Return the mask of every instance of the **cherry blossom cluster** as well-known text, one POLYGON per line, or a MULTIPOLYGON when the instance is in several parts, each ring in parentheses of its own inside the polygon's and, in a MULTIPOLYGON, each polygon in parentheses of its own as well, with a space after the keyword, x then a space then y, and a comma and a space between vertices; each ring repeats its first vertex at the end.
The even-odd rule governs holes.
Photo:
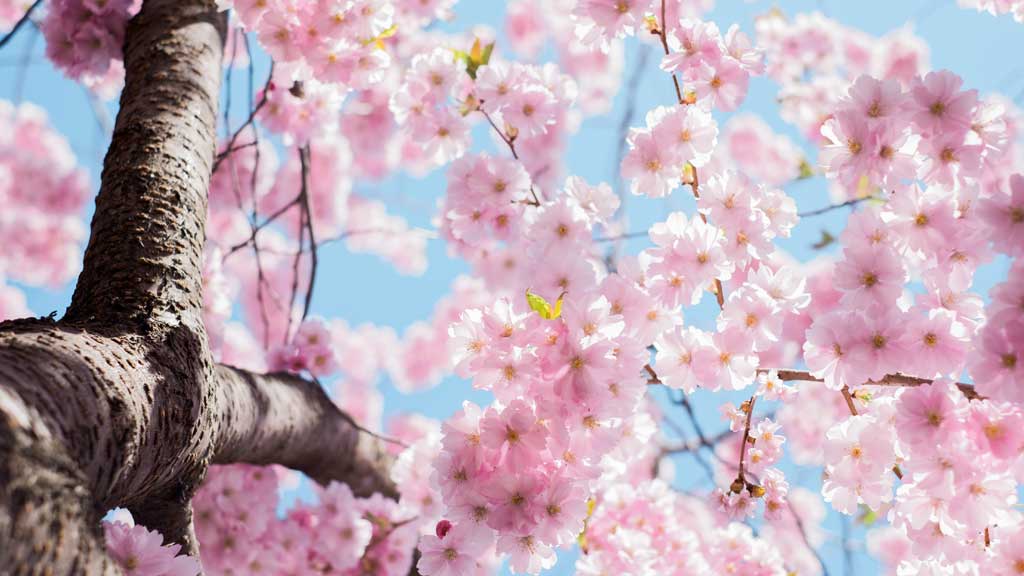
POLYGON ((576 574, 591 576, 616 573, 627 574, 670 574, 677 573, 698 574, 785 574, 787 565, 773 543, 755 536, 751 528, 739 523, 723 522, 713 514, 703 500, 688 497, 672 490, 664 483, 658 480, 635 486, 618 484, 606 491, 593 503, 593 513, 588 519, 585 533, 581 538, 581 548, 584 553, 576 563, 576 574))
POLYGON ((81 217, 92 192, 89 178, 79 166, 66 139, 52 128, 44 111, 33 104, 14 105, 0 99, 0 200, 5 208, 0 214, 0 240, 4 247, 0 256, 0 274, 10 279, 32 285, 58 286, 74 277, 79 265, 79 255, 86 232, 81 217))
POLYGON ((201 571, 199 562, 187 555, 179 555, 181 546, 177 544, 164 545, 162 536, 157 532, 149 530, 142 526, 117 521, 103 523, 107 552, 127 576, 197 576, 201 571))
POLYGON ((953 567, 978 573, 1013 574, 1024 556, 1016 543, 1022 519, 1017 506, 1017 482, 1015 472, 1023 442, 1020 405, 985 400, 969 401, 951 380, 940 380, 892 394, 881 393, 860 405, 866 412, 843 421, 828 431, 825 452, 832 463, 827 467, 824 494, 836 509, 853 514, 860 503, 880 512, 887 511, 890 526, 883 535, 887 552, 879 554, 900 573, 952 573, 953 567), (898 477, 902 482, 893 495, 892 485, 898 477))
POLYGON ((392 3, 384 0, 324 0, 297 5, 286 0, 218 0, 222 9, 233 8, 245 30, 254 32, 261 45, 276 62, 296 66, 296 78, 314 78, 320 82, 338 84, 347 88, 362 88, 377 80, 390 62, 390 58, 382 43, 387 34, 392 28, 395 9, 392 3))
MULTIPOLYGON (((210 574, 281 574, 312 575, 328 573, 355 576, 370 574, 385 576, 408 574, 421 526, 430 527, 437 521, 441 504, 440 494, 430 480, 430 465, 440 448, 437 422, 423 418, 408 417, 392 421, 391 429, 394 439, 409 444, 408 448, 399 452, 391 476, 402 492, 399 502, 374 494, 367 498, 355 497, 346 485, 333 482, 316 488, 316 503, 296 503, 283 515, 278 513, 281 490, 295 489, 298 474, 283 468, 240 465, 212 467, 205 482, 193 500, 196 529, 203 551, 203 569, 210 574)), ((481 554, 483 565, 491 569, 494 563, 481 554)))
POLYGON ((122 49, 127 21, 141 9, 142 0, 110 0, 99 2, 84 0, 50 0, 47 4, 47 12, 40 26, 46 40, 46 56, 70 78, 81 81, 91 87, 96 85, 104 96, 109 97, 123 82, 124 71, 122 49))
POLYGON ((680 103, 693 104, 688 106, 658 107, 647 114, 645 129, 631 129, 627 140, 630 149, 622 164, 622 176, 631 179, 631 192, 656 198, 665 196, 681 183, 696 178, 692 170, 707 163, 717 142, 718 128, 710 113, 713 107, 727 112, 736 109, 745 97, 750 75, 764 72, 764 62, 761 53, 752 47, 748 38, 734 25, 723 39, 715 23, 685 19, 656 32, 666 39, 666 53, 661 68, 672 73, 680 103), (677 71, 682 78, 683 88, 679 87, 677 71))
POLYGON ((497 540, 497 552, 509 555, 513 571, 535 573, 554 565, 553 547, 572 545, 583 528, 589 495, 607 458, 626 466, 633 455, 624 446, 644 441, 640 430, 634 423, 646 383, 641 374, 647 354, 643 340, 603 294, 581 290, 565 300, 560 316, 545 320, 540 313, 525 311, 516 301, 502 300, 482 310, 468 310, 451 330, 458 347, 456 373, 473 378, 474 387, 492 391, 497 401, 485 410, 466 402, 463 411, 443 425, 443 450, 436 466, 437 477, 454 530, 466 525, 497 540))
POLYGON ((470 144, 469 115, 476 119, 486 118, 504 144, 517 151, 517 159, 539 186, 551 186, 558 173, 558 152, 564 148, 565 135, 571 124, 568 115, 577 93, 576 83, 552 64, 534 66, 494 59, 481 65, 470 75, 464 62, 456 58, 450 50, 437 49, 430 53, 414 57, 405 77, 402 88, 392 99, 391 107, 396 119, 410 132, 412 140, 424 147, 425 154, 439 165, 461 158, 470 144))
POLYGON ((289 344, 273 349, 270 353, 270 366, 272 371, 287 371, 295 373, 306 372, 317 378, 332 375, 338 368, 329 328, 323 320, 316 318, 310 318, 300 324, 289 344))
POLYGON ((632 128, 627 139, 630 149, 623 160, 621 171, 623 177, 631 179, 631 193, 656 198, 665 197, 681 184, 687 169, 699 168, 708 162, 717 143, 718 127, 709 110, 694 106, 661 106, 649 112, 646 118, 646 128, 632 128))
POLYGON ((765 69, 763 53, 752 46, 750 39, 734 24, 723 37, 715 23, 696 20, 682 19, 669 30, 664 30, 671 52, 665 55, 661 64, 663 70, 679 74, 687 91, 686 100, 694 99, 706 108, 716 108, 725 112, 735 110, 745 98, 750 76, 764 73, 765 69))
POLYGON ((621 80, 624 61, 624 44, 620 41, 614 41, 603 50, 598 46, 586 43, 574 33, 575 21, 564 16, 573 11, 576 4, 575 0, 540 1, 536 0, 514 0, 506 6, 505 31, 513 51, 528 59, 534 59, 549 42, 554 44, 560 68, 574 79, 578 87, 578 105, 585 114, 601 114, 610 110, 613 98, 621 80))
POLYGON ((733 115, 724 126, 722 137, 722 147, 718 148, 708 164, 708 169, 713 173, 722 171, 717 164, 733 165, 736 169, 754 180, 769 186, 781 186, 807 176, 811 167, 804 158, 804 151, 787 137, 774 131, 761 117, 747 113, 733 115))
POLYGON ((906 93, 895 80, 880 81, 866 76, 859 77, 850 88, 849 97, 840 101, 833 118, 825 123, 822 130, 826 140, 820 159, 828 175, 846 187, 852 195, 876 188, 891 189, 903 181, 916 179, 951 190, 969 189, 967 179, 977 179, 983 166, 996 163, 1004 157, 1006 140, 1004 109, 1000 104, 979 102, 976 90, 961 90, 961 79, 949 71, 937 71, 915 80, 906 93))
POLYGON ((972 8, 981 11, 987 12, 993 15, 998 15, 1011 14, 1016 21, 1020 22, 1024 22, 1024 3, 1019 0, 957 0, 958 5, 965 8, 972 8))
POLYGON ((821 124, 832 116, 838 102, 845 94, 851 82, 863 74, 898 81, 906 88, 918 75, 927 70, 929 54, 927 45, 908 28, 897 29, 881 37, 874 37, 860 30, 846 26, 819 13, 801 13, 789 18, 779 10, 772 10, 756 20, 756 44, 764 50, 768 76, 780 84, 779 99, 782 118, 798 127, 807 139, 813 142, 822 142, 821 124))

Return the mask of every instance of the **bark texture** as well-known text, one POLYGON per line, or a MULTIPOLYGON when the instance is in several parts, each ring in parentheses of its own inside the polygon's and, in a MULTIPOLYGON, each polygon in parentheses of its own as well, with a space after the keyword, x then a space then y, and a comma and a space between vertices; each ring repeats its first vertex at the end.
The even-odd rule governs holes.
POLYGON ((83 267, 69 308, 63 320, 35 319, 0 323, 0 574, 119 574, 106 554, 99 520, 106 510, 116 506, 129 508, 140 522, 196 553, 190 501, 211 462, 279 463, 305 472, 320 482, 346 481, 360 494, 396 492, 386 475, 390 463, 380 442, 360 429, 330 401, 319 385, 289 375, 258 375, 214 364, 202 320, 202 260, 208 183, 213 162, 224 25, 213 0, 145 0, 141 12, 128 26, 125 48, 126 84, 111 145, 107 155, 83 267))

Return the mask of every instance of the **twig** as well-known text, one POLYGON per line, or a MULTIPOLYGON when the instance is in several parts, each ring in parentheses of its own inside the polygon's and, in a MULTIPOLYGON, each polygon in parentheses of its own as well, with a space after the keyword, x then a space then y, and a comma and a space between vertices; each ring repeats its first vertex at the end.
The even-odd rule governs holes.
MULTIPOLYGON (((735 484, 739 484, 741 491, 746 484, 745 471, 745 458, 747 446, 749 444, 751 423, 757 396, 755 393, 751 396, 750 400, 745 403, 744 407, 747 413, 742 441, 741 448, 737 479, 735 484)), ((738 492, 738 490, 733 491, 738 492)))
POLYGON ((603 242, 613 242, 621 240, 644 237, 648 236, 648 232, 630 232, 612 236, 594 238, 593 241, 598 243, 603 242))
MULTIPOLYGON (((667 57, 670 53, 670 51, 667 40, 666 0, 661 0, 661 5, 660 9, 661 15, 661 20, 658 31, 651 31, 659 36, 664 52, 667 57)), ((679 104, 684 104, 684 100, 680 84, 674 71, 671 75, 679 104)))
POLYGON ((268 226, 293 207, 299 204, 301 199, 301 194, 278 209, 269 216, 261 223, 252 225, 249 238, 231 247, 222 259, 225 260, 234 253, 251 244, 255 245, 257 233, 268 226))
MULTIPOLYGON (((863 385, 885 387, 911 387, 930 384, 935 380, 896 373, 887 375, 880 380, 870 380, 863 383, 863 385)), ((824 380, 814 376, 807 371, 793 370, 776 370, 781 381, 800 381, 823 382, 824 380)), ((985 398, 978 394, 974 386, 964 383, 957 383, 958 389, 970 400, 984 400, 985 398)), ((772 369, 758 369, 758 373, 767 373, 772 369)))
POLYGON ((867 200, 876 200, 875 196, 865 196, 863 197, 855 198, 842 203, 834 204, 810 211, 798 213, 798 217, 803 218, 821 215, 836 210, 848 207, 853 207, 867 200))
POLYGON ((314 230, 311 206, 308 193, 310 177, 310 149, 308 143, 300 149, 301 176, 302 180, 300 198, 306 216, 305 220, 310 248, 311 266, 304 304, 302 319, 305 320, 308 316, 310 310, 318 264, 318 247, 314 230))
POLYGON ((236 150, 235 143, 243 131, 254 123, 256 116, 267 102, 269 89, 272 83, 273 75, 274 63, 271 61, 271 68, 266 82, 264 87, 262 96, 257 104, 251 108, 250 113, 244 123, 233 133, 226 146, 224 151, 218 154, 214 162, 211 172, 216 172, 222 162, 236 150))
MULTIPOLYGON (((520 158, 514 144, 514 138, 507 135, 504 131, 499 128, 492 118, 482 107, 478 106, 477 109, 487 120, 493 129, 507 146, 510 150, 514 159, 521 162, 520 158)), ((532 200, 525 200, 524 203, 535 206, 540 206, 540 201, 532 183, 532 176, 530 190, 532 196, 532 200)))
POLYGON ((11 30, 0 39, 0 48, 1 48, 11 41, 18 31, 22 27, 28 22, 29 22, 33 13, 43 2, 43 0, 36 0, 27 10, 23 16, 16 22, 11 30))

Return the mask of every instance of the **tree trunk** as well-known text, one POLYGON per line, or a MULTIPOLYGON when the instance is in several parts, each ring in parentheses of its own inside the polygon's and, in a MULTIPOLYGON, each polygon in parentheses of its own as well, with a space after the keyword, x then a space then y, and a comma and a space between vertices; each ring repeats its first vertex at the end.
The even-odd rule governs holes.
POLYGON ((105 165, 83 266, 70 307, 62 320, 20 320, 0 324, 0 567, 15 574, 119 574, 106 554, 99 520, 110 507, 128 507, 140 522, 196 554, 190 500, 212 462, 281 463, 307 473, 320 482, 349 481, 357 493, 396 493, 386 474, 389 463, 382 446, 344 415, 317 385, 286 375, 257 375, 214 365, 202 320, 202 260, 205 238, 206 196, 215 149, 215 134, 225 21, 212 0, 145 0, 141 12, 129 23, 125 45, 126 86, 105 165))

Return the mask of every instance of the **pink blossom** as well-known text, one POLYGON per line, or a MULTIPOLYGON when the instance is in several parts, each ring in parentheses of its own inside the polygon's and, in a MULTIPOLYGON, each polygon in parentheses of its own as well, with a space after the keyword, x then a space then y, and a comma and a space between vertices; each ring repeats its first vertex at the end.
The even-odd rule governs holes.
POLYGON ((104 530, 107 546, 107 551, 124 572, 131 576, 194 576, 200 573, 199 563, 194 559, 186 555, 177 555, 182 546, 176 544, 163 546, 163 536, 140 525, 130 525, 119 522, 104 523, 104 530))
POLYGON ((477 563, 477 558, 481 557, 489 543, 485 532, 463 524, 459 524, 444 531, 438 530, 438 535, 426 535, 421 537, 418 546, 421 556, 417 566, 420 572, 427 576, 459 576, 470 573, 477 563))
POLYGON ((930 72, 922 79, 918 79, 910 89, 911 100, 907 101, 907 108, 913 121, 922 132, 935 135, 944 134, 963 134, 970 127, 972 111, 977 102, 977 90, 960 91, 963 79, 949 71, 943 70, 930 72))

